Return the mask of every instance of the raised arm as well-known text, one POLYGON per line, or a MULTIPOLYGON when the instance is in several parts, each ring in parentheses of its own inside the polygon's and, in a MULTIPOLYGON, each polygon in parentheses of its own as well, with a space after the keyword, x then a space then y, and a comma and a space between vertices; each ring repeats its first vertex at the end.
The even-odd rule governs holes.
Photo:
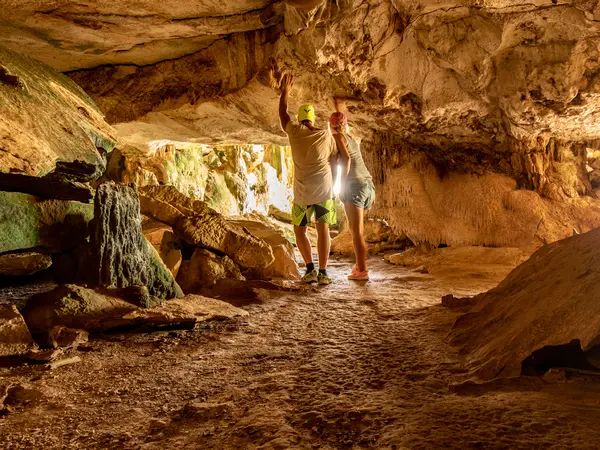
POLYGON ((334 96, 333 99, 335 107, 336 112, 341 112, 347 115, 344 99, 341 97, 334 96))
POLYGON ((285 132, 287 125, 290 121, 290 117, 288 113, 288 99, 289 91, 293 85, 293 77, 291 74, 285 73, 281 80, 281 92, 279 106, 279 114, 281 126, 285 132))
POLYGON ((346 145, 346 139, 344 135, 338 134, 334 134, 333 136, 335 140, 338 151, 340 166, 341 164, 341 175, 342 185, 345 181, 346 177, 349 174, 351 158, 346 145))

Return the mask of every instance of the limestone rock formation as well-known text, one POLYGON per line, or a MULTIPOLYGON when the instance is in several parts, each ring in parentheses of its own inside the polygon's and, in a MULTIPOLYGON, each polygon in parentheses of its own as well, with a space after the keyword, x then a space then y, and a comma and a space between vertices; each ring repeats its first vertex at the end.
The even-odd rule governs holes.
MULTIPOLYGON (((514 3, 506 0, 490 2, 379 0, 371 2, 345 0, 205 2, 198 4, 150 0, 141 5, 130 1, 80 5, 69 2, 55 2, 45 10, 35 3, 9 0, 3 5, 6 18, 0 25, 0 35, 7 46, 36 57, 69 75, 90 94, 127 144, 142 149, 174 141, 220 145, 257 143, 287 144, 277 117, 278 93, 272 87, 286 70, 296 74, 290 101, 291 113, 303 102, 316 104, 318 123, 326 123, 333 94, 345 97, 354 134, 360 137, 378 188, 377 214, 387 218, 397 234, 405 234, 415 243, 504 246, 538 245, 598 226, 599 175, 592 166, 599 136, 600 103, 598 95, 599 9, 596 1, 514 3)), ((212 173, 211 194, 238 192, 242 174, 212 173)), ((8 70, 4 89, 18 89, 19 81, 8 70)), ((211 154, 215 168, 224 163, 211 154)), ((224 195, 222 200, 232 206, 231 197, 224 195)))
POLYGON ((55 200, 45 200, 26 194, 0 191, 0 253, 37 247, 42 247, 52 253, 72 248, 84 242, 88 236, 88 223, 93 217, 93 205, 78 202, 55 200))
POLYGON ((500 376, 520 375, 524 359, 547 346, 559 346, 574 343, 576 348, 586 351, 600 343, 600 311, 598 279, 600 275, 600 262, 598 258, 597 243, 600 238, 600 228, 587 233, 556 242, 542 247, 525 262, 512 271, 496 288, 475 297, 476 304, 471 311, 457 320, 450 334, 450 342, 461 347, 468 354, 473 373, 481 378, 488 379, 500 376))
POLYGON ((227 255, 219 256, 207 250, 198 248, 194 251, 190 260, 183 261, 179 274, 177 277, 177 281, 185 293, 190 293, 199 292, 204 288, 208 288, 212 286, 222 279, 245 280, 239 269, 231 259, 227 255))
POLYGON ((176 278, 181 266, 182 258, 181 248, 179 248, 180 244, 171 227, 158 221, 150 220, 143 220, 142 225, 143 234, 150 244, 155 248, 163 262, 175 278, 176 278))
POLYGON ((0 357, 20 354, 25 352, 31 348, 34 344, 31 334, 23 318, 14 305, 6 305, 2 304, 0 307, 0 357))
POLYGON ((207 206, 204 202, 191 199, 180 193, 173 186, 148 186, 140 190, 141 209, 142 213, 172 226, 177 236, 192 245, 217 250, 227 255, 237 264, 246 268, 261 268, 266 267, 274 261, 273 253, 269 245, 252 235, 244 228, 233 223, 207 206))
MULTIPOLYGON (((415 244, 426 242, 435 245, 475 245, 515 247, 544 244, 568 237, 575 232, 585 232, 600 225, 600 203, 590 196, 580 197, 576 195, 560 199, 551 199, 529 189, 520 188, 515 178, 493 173, 477 175, 458 172, 442 172, 439 166, 428 156, 395 144, 385 147, 380 145, 364 154, 371 168, 378 194, 372 214, 389 218, 389 223, 397 234, 405 234, 415 244)), ((566 182, 552 185, 567 188, 566 182)))
POLYGON ((120 288, 132 285, 147 285, 150 294, 160 298, 171 298, 183 296, 182 291, 152 245, 147 241, 142 233, 139 199, 136 189, 125 185, 120 185, 109 182, 100 185, 97 190, 94 207, 94 223, 91 237, 90 280, 94 285, 111 288, 120 288))
POLYGON ((30 275, 48 268, 52 265, 52 261, 51 256, 35 252, 28 252, 24 253, 9 253, 0 255, 0 275, 9 276, 23 276, 30 275))
POLYGON ((271 205, 275 205, 279 208, 289 209, 292 194, 288 168, 292 161, 285 161, 285 150, 277 146, 246 145, 242 146, 212 146, 180 142, 173 142, 162 145, 164 141, 159 141, 145 148, 124 145, 114 150, 111 154, 105 178, 114 181, 135 184, 140 187, 166 184, 174 186, 180 192, 193 199, 205 201, 209 207, 225 215, 237 215, 255 211, 267 213, 271 205))
POLYGON ((84 6, 64 3, 42 11, 33 4, 11 0, 5 5, 6 19, 0 30, 4 43, 54 65, 58 70, 72 71, 71 76, 89 92, 125 136, 147 140, 167 138, 258 142, 262 139, 283 141, 276 119, 276 98, 263 71, 272 57, 280 61, 281 69, 293 68, 298 76, 291 106, 296 107, 307 99, 317 104, 321 121, 331 107, 325 100, 334 91, 350 96, 360 129, 394 129, 400 136, 437 145, 471 143, 460 152, 467 156, 467 148, 483 156, 487 147, 507 147, 509 137, 520 139, 548 132, 572 140, 584 140, 595 135, 595 48, 597 7, 594 2, 516 4, 506 1, 473 4, 457 1, 441 4, 432 0, 359 2, 355 1, 247 1, 184 5, 175 2, 111 3, 84 6))
POLYGON ((68 78, 42 63, 0 46, 0 143, 0 171, 33 176, 42 176, 52 172, 84 181, 101 175, 106 164, 104 153, 112 150, 116 142, 114 130, 104 122, 103 115, 83 90, 68 78))

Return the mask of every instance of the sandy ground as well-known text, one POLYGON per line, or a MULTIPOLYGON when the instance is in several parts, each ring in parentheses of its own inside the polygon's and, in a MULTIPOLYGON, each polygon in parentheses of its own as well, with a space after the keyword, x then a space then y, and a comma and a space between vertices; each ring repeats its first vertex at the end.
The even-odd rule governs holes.
POLYGON ((0 447, 4 449, 44 448, 233 449, 324 449, 383 448, 387 449, 484 448, 600 448, 600 382, 580 379, 558 384, 503 384, 455 392, 451 385, 465 380, 467 371, 459 354, 445 343, 445 336, 459 312, 439 307, 442 294, 470 295, 493 287, 511 268, 507 266, 486 267, 483 273, 457 270, 441 276, 417 273, 372 259, 372 282, 358 284, 344 279, 351 266, 348 261, 334 261, 330 270, 336 284, 301 293, 264 293, 261 301, 243 306, 251 316, 237 321, 207 323, 194 330, 96 336, 89 344, 70 354, 82 357, 82 362, 48 371, 39 366, 0 367, 0 386, 15 384, 23 387, 12 401, 13 412, 0 419, 0 447))

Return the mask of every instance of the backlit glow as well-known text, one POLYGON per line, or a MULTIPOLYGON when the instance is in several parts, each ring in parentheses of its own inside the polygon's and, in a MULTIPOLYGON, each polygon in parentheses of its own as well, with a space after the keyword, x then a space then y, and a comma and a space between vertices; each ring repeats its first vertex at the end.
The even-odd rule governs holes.
POLYGON ((333 191, 336 196, 340 194, 341 190, 341 167, 339 164, 338 167, 336 179, 334 183, 333 191))

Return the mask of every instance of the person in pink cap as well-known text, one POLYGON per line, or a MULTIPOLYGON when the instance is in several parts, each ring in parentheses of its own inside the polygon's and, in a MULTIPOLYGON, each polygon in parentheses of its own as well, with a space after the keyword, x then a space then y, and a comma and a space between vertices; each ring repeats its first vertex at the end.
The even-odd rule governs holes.
POLYGON ((356 264, 347 279, 359 281, 367 281, 369 277, 366 261, 367 257, 367 249, 364 237, 364 213, 371 208, 375 198, 375 188, 370 174, 363 160, 359 144, 348 132, 348 125, 347 116, 342 110, 344 104, 342 99, 334 98, 336 110, 330 117, 329 122, 331 131, 333 135, 338 149, 341 166, 341 187, 340 198, 343 203, 348 220, 354 248, 356 264))

